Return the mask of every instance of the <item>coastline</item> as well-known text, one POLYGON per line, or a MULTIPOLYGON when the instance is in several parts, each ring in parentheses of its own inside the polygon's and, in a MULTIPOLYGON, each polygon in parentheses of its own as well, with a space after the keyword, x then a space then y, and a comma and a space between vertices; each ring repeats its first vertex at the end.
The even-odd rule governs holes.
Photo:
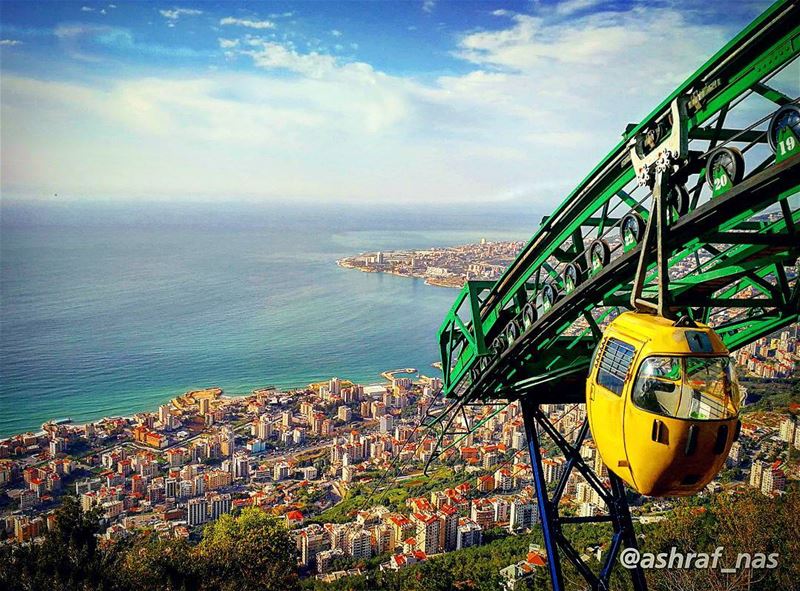
MULTIPOLYGON (((68 416, 78 423, 149 410, 178 394, 208 384, 218 384, 230 395, 245 395, 265 382, 285 388, 301 387, 320 377, 346 373, 361 384, 377 381, 382 370, 403 365, 424 367, 438 357, 434 330, 454 296, 443 290, 423 289, 420 283, 399 280, 388 286, 374 277, 346 273, 333 264, 337 258, 371 248, 374 238, 368 229, 347 236, 346 247, 337 241, 338 228, 324 227, 303 247, 296 245, 296 232, 304 227, 299 219, 288 231, 228 227, 215 252, 201 257, 207 237, 189 228, 168 233, 138 224, 121 227, 98 226, 79 232, 70 228, 32 231, 23 238, 36 248, 8 254, 8 263, 49 274, 50 282, 29 286, 36 298, 9 297, 4 310, 9 321, 3 332, 0 437, 37 430, 46 420, 68 416), (132 250, 144 274, 129 286, 126 268, 132 250), (163 259, 163 249, 195 263, 168 268, 163 259), (98 269, 80 282, 74 282, 77 262, 80 269, 98 269), (45 335, 34 330, 47 322, 59 329, 45 335), (112 241, 120 247, 110 251, 91 247, 112 241)), ((448 234, 427 231, 422 237, 405 238, 412 245, 450 240, 448 234)))
MULTIPOLYGON (((221 387, 215 385, 202 388, 197 388, 162 399, 154 404, 154 408, 140 410, 132 413, 103 415, 93 419, 82 419, 74 422, 71 417, 49 419, 43 422, 42 426, 50 423, 59 422, 74 428, 84 429, 89 425, 110 421, 120 420, 132 423, 139 414, 156 412, 160 405, 171 403, 175 400, 192 393, 208 390, 219 390, 218 398, 227 402, 231 402, 254 395, 257 391, 274 388, 276 393, 292 395, 314 384, 326 382, 325 378, 305 384, 300 384, 288 386, 283 385, 255 386, 247 392, 227 392, 221 387)), ((371 388, 383 386, 390 381, 389 375, 406 373, 419 373, 419 379, 424 381, 432 379, 420 373, 414 368, 403 368, 398 369, 386 370, 378 374, 383 380, 365 381, 362 385, 366 388, 371 388)), ((31 430, 14 432, 0 435, 0 442, 29 434, 40 436, 45 435, 46 431, 40 427, 31 430)), ((432 363, 432 367, 436 367, 436 363, 432 363)))
POLYGON ((343 268, 350 269, 366 273, 383 274, 412 279, 419 279, 423 280, 424 284, 434 287, 438 287, 452 289, 461 289, 465 283, 465 279, 459 279, 457 285, 452 282, 448 282, 444 279, 440 280, 421 274, 411 274, 391 269, 381 270, 383 269, 374 269, 353 264, 346 259, 337 259, 336 264, 343 268))
MULTIPOLYGON (((313 378, 309 381, 301 380, 289 380, 282 382, 267 381, 256 384, 238 385, 227 389, 219 385, 211 385, 204 387, 191 387, 187 390, 166 390, 157 397, 151 397, 137 410, 124 409, 108 414, 101 409, 93 411, 70 410, 61 415, 38 419, 37 423, 26 430, 18 429, 0 432, 0 441, 12 438, 19 435, 30 433, 42 434, 41 425, 51 421, 60 419, 67 415, 70 419, 69 425, 82 427, 86 425, 107 419, 118 419, 131 420, 136 414, 151 412, 161 404, 165 404, 192 391, 198 391, 207 389, 218 388, 223 392, 220 397, 227 400, 251 396, 254 391, 265 387, 265 383, 275 387, 280 391, 290 392, 303 389, 314 383, 328 380, 321 378, 313 378)), ((373 387, 385 384, 384 371, 371 371, 369 377, 363 377, 359 374, 353 375, 352 379, 366 387, 373 387)), ((341 371, 339 375, 346 375, 347 371, 341 371)))
POLYGON ((496 281, 517 256, 525 243, 521 241, 488 241, 483 238, 478 242, 449 246, 381 251, 366 251, 338 259, 336 262, 339 267, 356 270, 367 273, 382 273, 409 278, 422 279, 427 286, 462 289, 468 280, 496 281))

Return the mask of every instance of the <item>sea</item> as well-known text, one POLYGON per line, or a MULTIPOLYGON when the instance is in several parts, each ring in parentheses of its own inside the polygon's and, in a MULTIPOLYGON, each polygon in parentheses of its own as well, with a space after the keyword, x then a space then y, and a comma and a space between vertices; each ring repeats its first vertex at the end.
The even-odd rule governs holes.
POLYGON ((480 240, 525 240, 531 236, 542 217, 531 211, 491 206, 455 206, 371 207, 351 205, 195 203, 98 200, 4 201, 0 210, 0 437, 40 428, 44 421, 68 417, 78 423, 148 410, 188 390, 218 385, 229 395, 245 394, 266 384, 288 389, 336 376, 367 384, 381 381, 380 371, 412 366, 425 375, 440 375, 431 364, 438 360, 436 332, 458 291, 427 285, 421 280, 340 268, 336 259, 361 252, 457 245, 480 240))

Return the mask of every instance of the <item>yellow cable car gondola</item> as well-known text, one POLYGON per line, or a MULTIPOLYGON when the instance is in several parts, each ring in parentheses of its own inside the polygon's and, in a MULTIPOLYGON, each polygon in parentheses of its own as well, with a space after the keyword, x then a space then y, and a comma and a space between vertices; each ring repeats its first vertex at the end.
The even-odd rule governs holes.
POLYGON ((587 408, 591 431, 599 452, 606 466, 641 494, 653 496, 677 496, 694 494, 708 484, 723 466, 733 442, 738 435, 739 390, 729 352, 717 334, 706 325, 673 321, 659 316, 638 312, 624 312, 607 327, 594 355, 587 383, 587 408))

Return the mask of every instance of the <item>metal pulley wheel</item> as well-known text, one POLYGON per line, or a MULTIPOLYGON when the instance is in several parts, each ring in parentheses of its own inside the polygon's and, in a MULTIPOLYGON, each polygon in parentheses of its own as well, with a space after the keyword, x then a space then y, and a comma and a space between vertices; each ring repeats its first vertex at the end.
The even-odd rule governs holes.
POLYGON ((538 315, 536 311, 536 308, 533 302, 527 302, 523 308, 522 313, 522 317, 523 325, 525 329, 529 328, 537 319, 538 315))
POLYGON ((723 188, 719 176, 715 177, 715 173, 720 169, 722 169, 732 185, 736 185, 743 178, 745 165, 743 155, 739 149, 732 147, 723 147, 717 149, 709 156, 706 168, 706 181, 712 189, 716 190, 723 188))
POLYGON ((481 369, 478 367, 473 367, 470 372, 470 376, 472 384, 476 384, 479 380, 481 375, 481 369))
POLYGON ((769 145, 773 152, 778 152, 779 145, 783 152, 790 152, 797 148, 796 143, 798 138, 800 138, 800 106, 794 104, 790 104, 782 107, 774 114, 770 121, 767 138, 769 145), (792 144, 790 145, 781 145, 781 140, 780 135, 785 129, 790 129, 794 137, 790 135, 783 140, 784 144, 792 144))
POLYGON ((521 333, 519 325, 516 319, 511 321, 508 325, 505 330, 505 334, 506 340, 510 347, 519 337, 521 333))
POLYGON ((542 288, 540 292, 541 306, 544 312, 548 311, 558 299, 558 292, 556 288, 552 283, 548 282, 542 288))
POLYGON ((575 263, 568 263, 563 272, 563 277, 564 293, 570 293, 582 282, 582 274, 580 269, 575 263))
POLYGON ((607 242, 602 239, 595 239, 590 245, 588 252, 589 266, 593 274, 597 272, 610 262, 610 248, 607 242))
POLYGON ((666 203, 676 214, 678 218, 682 217, 689 212, 691 198, 685 185, 680 184, 673 187, 668 194, 666 203))
POLYGON ((621 222, 620 229, 621 238, 625 251, 637 245, 641 240, 644 235, 645 227, 645 223, 643 219, 638 213, 630 212, 623 217, 621 222))
POLYGON ((502 336, 497 336, 493 341, 491 347, 490 346, 492 356, 499 356, 505 349, 505 345, 504 340, 502 336))

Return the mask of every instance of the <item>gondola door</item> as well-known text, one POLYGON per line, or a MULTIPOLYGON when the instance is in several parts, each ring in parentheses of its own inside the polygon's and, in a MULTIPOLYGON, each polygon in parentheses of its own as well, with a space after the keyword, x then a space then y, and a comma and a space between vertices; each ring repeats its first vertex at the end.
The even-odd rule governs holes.
POLYGON ((612 332, 605 337, 598 348, 587 385, 588 391, 588 411, 592 435, 603 461, 609 469, 633 486, 626 454, 623 419, 625 411, 626 398, 625 394, 630 372, 642 343, 625 335, 612 332))

